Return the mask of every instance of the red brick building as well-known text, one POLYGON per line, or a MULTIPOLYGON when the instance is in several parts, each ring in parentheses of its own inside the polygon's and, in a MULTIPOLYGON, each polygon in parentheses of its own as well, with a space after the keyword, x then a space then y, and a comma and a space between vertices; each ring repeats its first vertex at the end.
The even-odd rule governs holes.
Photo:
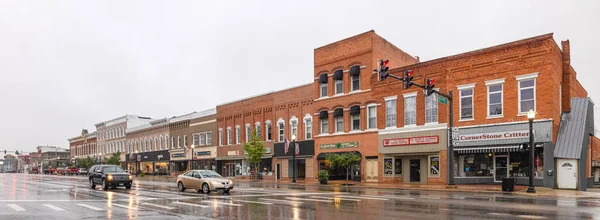
POLYGON ((68 139, 70 146, 70 156, 72 159, 77 158, 91 157, 94 158, 97 153, 96 150, 97 150, 96 145, 97 139, 96 132, 89 134, 86 129, 83 129, 81 135, 68 139))
MULTIPOLYGON (((297 137, 298 143, 303 148, 312 150, 313 144, 312 140, 313 133, 307 132, 306 127, 311 131, 311 122, 313 91, 313 86, 309 84, 251 97, 217 106, 217 131, 216 140, 218 145, 217 150, 217 171, 226 176, 247 177, 254 168, 248 164, 242 143, 249 141, 251 132, 256 130, 267 150, 259 168, 265 179, 287 178, 289 169, 288 155, 283 152, 283 143, 285 139, 291 140, 294 133, 297 137)), ((313 178, 312 165, 313 153, 308 150, 302 150, 298 158, 299 170, 298 177, 313 178)))

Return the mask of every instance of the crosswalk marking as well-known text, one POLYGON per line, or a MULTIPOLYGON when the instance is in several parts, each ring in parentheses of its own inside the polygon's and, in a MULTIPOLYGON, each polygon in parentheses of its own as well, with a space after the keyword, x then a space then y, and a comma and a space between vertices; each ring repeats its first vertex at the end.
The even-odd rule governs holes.
POLYGON ((161 208, 172 210, 172 209, 176 209, 176 208, 163 205, 161 205, 150 203, 141 203, 141 205, 147 205, 156 207, 161 208))
POLYGON ((329 200, 315 199, 304 198, 292 197, 286 197, 286 199, 294 200, 307 201, 324 202, 330 203, 334 201, 329 200))
POLYGON ((80 206, 90 209, 97 211, 101 211, 104 209, 93 206, 85 204, 78 204, 76 205, 80 206))
POLYGON ((115 206, 127 209, 135 210, 139 210, 138 209, 137 207, 130 206, 132 207, 126 205, 116 204, 112 204, 112 206, 115 206))
POLYGON ((310 198, 325 199, 337 200, 344 201, 351 201, 358 202, 362 200, 358 199, 352 199, 346 198, 330 197, 315 196, 311 196, 310 198))
POLYGON ((260 200, 271 201, 281 203, 291 204, 298 205, 296 204, 301 204, 304 202, 296 201, 280 200, 276 199, 260 198, 259 198, 260 200))
POLYGON ((173 204, 176 204, 185 205, 198 207, 207 208, 211 206, 209 206, 203 205, 190 203, 182 202, 175 201, 177 202, 173 202, 173 204))
POLYGON ((229 203, 214 201, 207 200, 203 201, 201 201, 207 203, 220 204, 239 207, 243 206, 240 204, 229 203))
POLYGON ((250 203, 258 204, 269 205, 273 205, 273 203, 263 202, 256 201, 240 200, 234 200, 235 202, 250 203))
POLYGON ((15 204, 7 204, 7 206, 8 206, 15 210, 16 211, 25 211, 25 209, 15 204))
POLYGON ((65 210, 61 208, 53 205, 51 204, 42 204, 45 206, 56 211, 63 211, 65 210))
POLYGON ((341 196, 337 196, 343 198, 360 199, 378 200, 385 201, 390 200, 385 198, 369 197, 363 197, 353 196, 339 195, 341 196))

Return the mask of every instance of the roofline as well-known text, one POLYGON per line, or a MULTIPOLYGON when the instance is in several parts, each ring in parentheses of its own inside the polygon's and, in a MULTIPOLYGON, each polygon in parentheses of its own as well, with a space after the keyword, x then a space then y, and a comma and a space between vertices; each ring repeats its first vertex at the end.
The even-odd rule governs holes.
POLYGON ((298 88, 304 86, 313 84, 313 82, 309 83, 308 83, 295 86, 279 90, 273 90, 269 92, 262 93, 255 95, 231 101, 217 105, 217 107, 234 103, 250 99, 275 93, 284 91, 286 90, 298 88))
POLYGON ((339 40, 322 46, 316 48, 313 50, 317 50, 334 44, 342 41, 350 39, 361 36, 362 35, 364 35, 370 33, 375 33, 375 32, 372 28, 371 30, 355 35, 339 40))
POLYGON ((541 35, 501 44, 476 50, 466 52, 439 58, 423 62, 413 64, 396 68, 390 70, 390 72, 398 72, 404 70, 418 68, 425 66, 459 59, 472 56, 486 53, 502 49, 506 49, 506 48, 519 46, 538 41, 550 39, 553 39, 553 33, 549 33, 541 35))
POLYGON ((110 122, 122 119, 127 119, 127 117, 131 116, 136 117, 140 119, 153 119, 150 117, 142 116, 126 114, 127 115, 125 115, 115 118, 105 121, 100 122, 94 125, 97 127, 101 124, 105 124, 110 122))

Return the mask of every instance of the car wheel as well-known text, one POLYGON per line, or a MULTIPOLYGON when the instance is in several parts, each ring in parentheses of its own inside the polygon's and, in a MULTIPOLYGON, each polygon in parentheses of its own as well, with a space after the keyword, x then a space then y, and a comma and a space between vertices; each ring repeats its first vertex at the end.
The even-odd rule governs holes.
POLYGON ((94 183, 92 178, 89 179, 89 184, 90 188, 95 189, 96 185, 94 183))
POLYGON ((178 182, 178 189, 180 192, 184 192, 185 191, 185 187, 183 183, 182 182, 178 182))
POLYGON ((108 184, 105 179, 102 179, 102 186, 103 190, 108 190, 108 184))
POLYGON ((230 190, 224 190, 223 193, 225 194, 229 194, 230 190))
POLYGON ((125 187, 127 189, 131 189, 132 185, 130 184, 126 184, 125 187))
POLYGON ((206 194, 209 194, 210 193, 210 189, 208 184, 206 183, 205 182, 202 186, 202 192, 206 194))

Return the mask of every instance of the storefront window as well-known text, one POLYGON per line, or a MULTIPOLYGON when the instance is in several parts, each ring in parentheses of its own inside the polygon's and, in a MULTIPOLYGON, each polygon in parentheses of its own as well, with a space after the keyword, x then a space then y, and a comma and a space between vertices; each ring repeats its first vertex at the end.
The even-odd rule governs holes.
POLYGON ((171 162, 171 171, 178 173, 181 173, 187 170, 188 161, 174 161, 176 162, 171 162))
POLYGON ((454 176, 465 177, 493 177, 493 153, 480 153, 478 154, 467 154, 457 155, 455 164, 458 168, 458 172, 454 176))
POLYGON ((440 173, 440 160, 439 156, 431 156, 429 160, 430 163, 429 168, 430 166, 430 170, 429 174, 435 176, 439 175, 440 173))
POLYGON ((158 175, 167 175, 168 173, 168 162, 156 162, 154 165, 155 169, 155 173, 158 175))
POLYGON ((192 161, 192 169, 197 170, 210 170, 215 171, 216 169, 216 161, 212 159, 207 159, 209 160, 198 160, 192 161))
POLYGON ((393 159, 391 158, 387 158, 385 159, 384 160, 384 175, 392 175, 393 173, 393 165, 392 163, 393 159))
POLYGON ((394 173, 397 175, 401 175, 402 173, 402 159, 400 158, 396 158, 395 161, 395 168, 394 173))
POLYGON ((142 162, 140 165, 141 171, 142 173, 149 174, 153 174, 153 163, 151 162, 142 162))
MULTIPOLYGON (((528 173, 529 173, 530 155, 528 150, 525 150, 521 152, 511 152, 509 158, 510 156, 509 165, 509 176, 516 177, 529 177, 528 173)), ((544 168, 543 163, 543 148, 537 147, 535 150, 534 173, 534 177, 542 177, 544 168)))

